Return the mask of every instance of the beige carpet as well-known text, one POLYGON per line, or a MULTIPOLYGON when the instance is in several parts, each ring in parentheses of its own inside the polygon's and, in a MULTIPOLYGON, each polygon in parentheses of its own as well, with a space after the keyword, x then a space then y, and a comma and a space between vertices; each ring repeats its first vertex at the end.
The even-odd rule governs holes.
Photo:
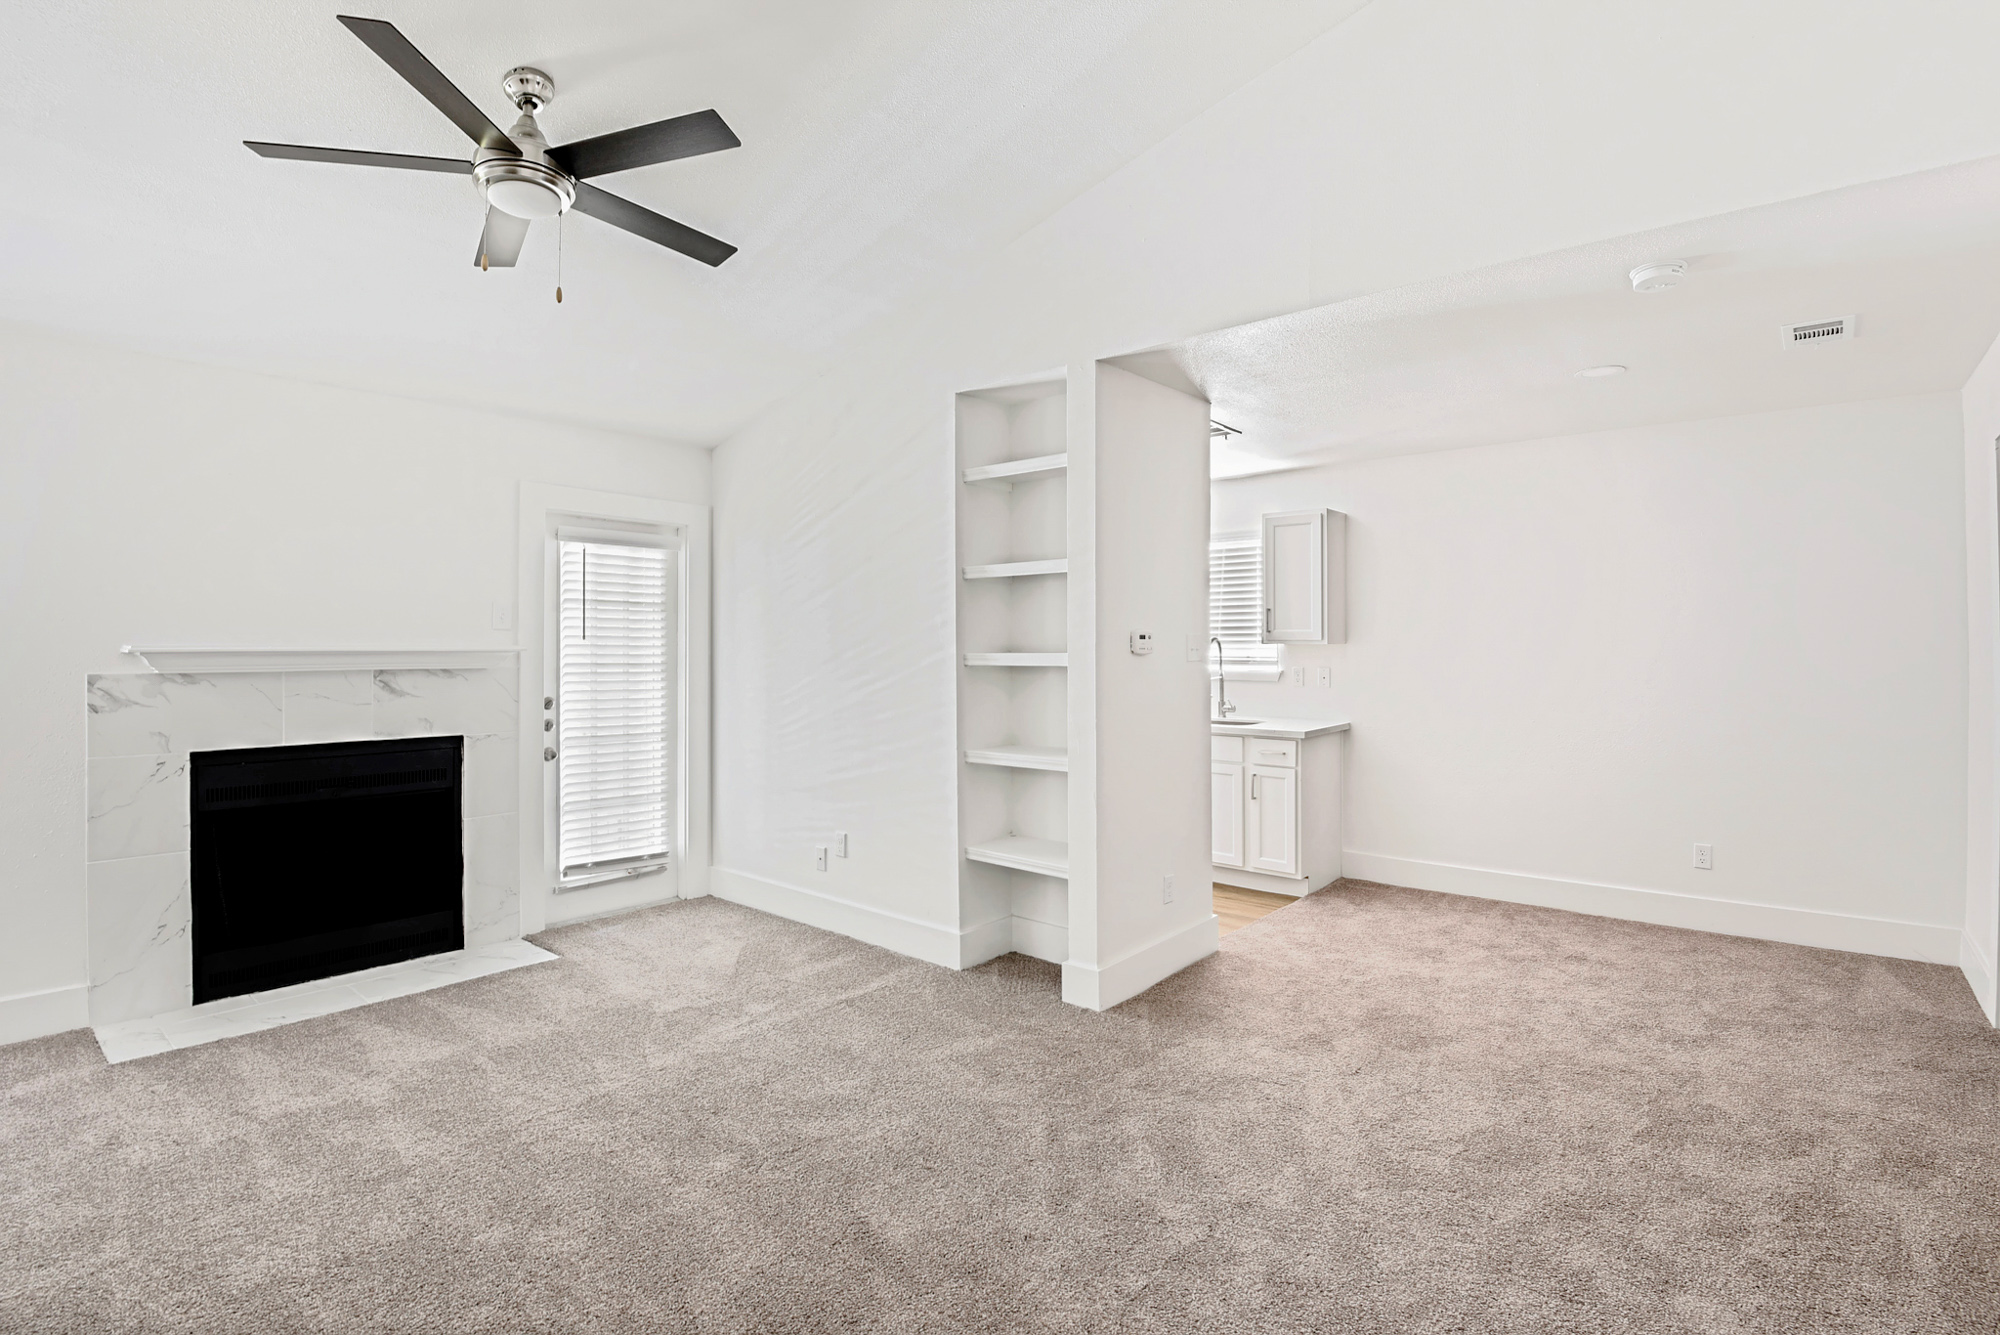
POLYGON ((545 934, 562 961, 113 1069, 81 1032, 0 1050, 0 1328, 7 1332, 642 1331, 1994 1332, 2000 1325, 2000 1046, 1955 970, 1677 931, 1348 882, 1232 934, 1217 957, 1105 1016, 1062 1006, 1053 968, 1014 957, 959 975, 711 900, 545 934))

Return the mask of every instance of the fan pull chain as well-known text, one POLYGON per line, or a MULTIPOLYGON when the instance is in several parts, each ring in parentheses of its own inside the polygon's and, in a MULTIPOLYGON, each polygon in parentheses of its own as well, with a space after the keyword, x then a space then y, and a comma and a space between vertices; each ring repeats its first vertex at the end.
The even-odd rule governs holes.
POLYGON ((557 304, 561 304, 563 297, 561 284, 562 280, 563 232, 563 214, 558 213, 558 265, 555 298, 557 304))

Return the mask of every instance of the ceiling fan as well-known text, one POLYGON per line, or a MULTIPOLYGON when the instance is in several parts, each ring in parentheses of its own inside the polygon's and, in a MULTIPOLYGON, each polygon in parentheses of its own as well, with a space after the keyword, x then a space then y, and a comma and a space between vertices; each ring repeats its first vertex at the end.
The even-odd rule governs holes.
POLYGON ((264 157, 471 175, 488 208, 475 262, 480 268, 515 266, 531 222, 575 210, 716 267, 738 248, 587 183, 584 178, 740 146, 740 141, 714 109, 692 113, 551 148, 534 118, 554 98, 554 81, 541 70, 521 66, 505 74, 502 87, 522 115, 505 134, 459 90, 392 24, 383 20, 337 16, 345 26, 475 142, 469 160, 250 141, 245 146, 264 157))

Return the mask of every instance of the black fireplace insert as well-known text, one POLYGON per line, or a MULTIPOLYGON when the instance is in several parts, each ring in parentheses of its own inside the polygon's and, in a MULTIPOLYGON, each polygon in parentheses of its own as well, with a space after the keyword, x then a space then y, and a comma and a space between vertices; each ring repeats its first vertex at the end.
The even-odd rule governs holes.
POLYGON ((420 738, 195 752, 192 756, 192 933, 195 1002, 200 1003, 461 948, 463 944, 461 797, 463 737, 420 738))

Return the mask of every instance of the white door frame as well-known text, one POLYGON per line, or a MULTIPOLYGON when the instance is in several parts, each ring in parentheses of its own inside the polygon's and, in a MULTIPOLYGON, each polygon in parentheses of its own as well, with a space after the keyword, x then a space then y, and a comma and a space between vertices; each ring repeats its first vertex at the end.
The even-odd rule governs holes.
POLYGON ((522 933, 673 898, 693 898, 708 894, 711 820, 710 684, 711 510, 707 505, 524 481, 520 491, 518 612, 519 618, 519 859, 522 933), (680 539, 680 653, 675 758, 677 803, 673 879, 644 875, 557 893, 546 818, 547 790, 555 766, 543 759, 542 698, 555 695, 554 682, 546 677, 554 594, 549 569, 553 527, 559 523, 588 527, 593 521, 645 525, 676 532, 680 539))

